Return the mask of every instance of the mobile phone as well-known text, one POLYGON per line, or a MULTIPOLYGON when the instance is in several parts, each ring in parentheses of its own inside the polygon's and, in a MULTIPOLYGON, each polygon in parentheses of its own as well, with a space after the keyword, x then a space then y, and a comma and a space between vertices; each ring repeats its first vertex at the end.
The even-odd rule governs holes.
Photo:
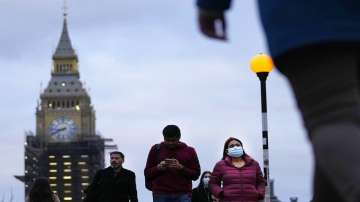
POLYGON ((168 164, 172 164, 173 163, 175 159, 170 158, 166 158, 168 159, 165 159, 165 163, 168 164))

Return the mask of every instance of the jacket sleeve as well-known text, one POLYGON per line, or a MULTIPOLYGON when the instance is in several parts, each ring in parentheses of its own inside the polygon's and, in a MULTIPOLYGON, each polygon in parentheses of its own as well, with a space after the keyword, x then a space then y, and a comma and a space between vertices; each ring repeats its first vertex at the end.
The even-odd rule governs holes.
POLYGON ((150 179, 154 178, 164 172, 157 169, 157 164, 160 162, 157 162, 157 152, 160 152, 155 150, 157 150, 156 145, 154 145, 150 150, 147 159, 146 166, 144 170, 144 174, 146 178, 150 179))
POLYGON ((209 188, 212 194, 217 198, 222 198, 223 196, 223 191, 221 187, 221 183, 222 181, 223 175, 220 162, 218 162, 215 166, 213 170, 212 174, 210 178, 209 184, 209 188))
POLYGON ((221 11, 229 9, 231 6, 231 0, 197 0, 197 6, 201 9, 208 10, 212 10, 221 11))
POLYGON ((135 173, 131 172, 130 175, 129 191, 129 197, 131 202, 138 202, 137 192, 136 185, 136 178, 135 173))
POLYGON ((188 164, 184 165, 183 170, 182 168, 180 172, 184 175, 184 176, 190 179, 195 181, 196 180, 199 178, 201 170, 200 167, 199 161, 196 153, 194 149, 192 147, 190 151, 191 153, 191 157, 192 157, 188 164))
POLYGON ((101 175, 101 171, 102 172, 100 169, 99 171, 97 171, 92 182, 89 187, 85 190, 85 195, 84 202, 96 202, 97 200, 97 194, 99 190, 97 189, 99 189, 98 185, 100 181, 102 173, 101 175))
POLYGON ((262 200, 264 198, 265 194, 265 186, 266 182, 261 171, 259 164, 257 164, 256 181, 256 189, 259 195, 259 200, 262 200))

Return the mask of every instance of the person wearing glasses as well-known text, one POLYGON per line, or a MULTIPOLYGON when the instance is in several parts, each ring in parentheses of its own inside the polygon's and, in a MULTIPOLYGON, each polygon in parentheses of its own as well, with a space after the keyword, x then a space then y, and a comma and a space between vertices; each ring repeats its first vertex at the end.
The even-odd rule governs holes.
POLYGON ((244 151, 242 142, 236 138, 231 137, 224 143, 223 155, 222 160, 216 163, 211 176, 209 184, 210 191, 215 197, 221 201, 232 202, 238 202, 242 201, 251 202, 256 202, 263 199, 265 194, 265 180, 263 176, 258 162, 245 153, 244 151))

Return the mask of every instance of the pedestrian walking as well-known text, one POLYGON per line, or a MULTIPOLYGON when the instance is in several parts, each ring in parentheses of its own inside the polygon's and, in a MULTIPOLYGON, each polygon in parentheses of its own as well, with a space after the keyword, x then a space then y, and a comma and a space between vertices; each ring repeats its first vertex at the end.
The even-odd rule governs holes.
POLYGON ((227 139, 224 145, 222 161, 221 159, 215 166, 211 175, 209 187, 212 194, 221 201, 226 202, 256 202, 264 198, 265 190, 265 180, 262 174, 259 164, 244 151, 242 142, 238 139, 232 137, 227 139))
POLYGON ((88 188, 86 192, 86 196, 83 202, 138 202, 136 185, 135 176, 134 172, 122 167, 125 157, 123 153, 118 151, 110 152, 110 158, 111 166, 108 167, 97 172, 92 183, 88 188))
POLYGON ((153 194, 153 202, 191 202, 192 185, 192 181, 197 180, 200 174, 200 167, 197 155, 195 149, 180 141, 181 135, 179 127, 175 125, 168 125, 163 130, 164 141, 158 144, 153 145, 149 152, 145 169, 144 170, 147 188, 151 190, 153 194))
POLYGON ((200 181, 198 186, 192 190, 192 202, 213 202, 213 198, 211 197, 211 193, 209 190, 209 183, 211 175, 211 173, 210 171, 207 171, 203 172, 200 178, 200 181))

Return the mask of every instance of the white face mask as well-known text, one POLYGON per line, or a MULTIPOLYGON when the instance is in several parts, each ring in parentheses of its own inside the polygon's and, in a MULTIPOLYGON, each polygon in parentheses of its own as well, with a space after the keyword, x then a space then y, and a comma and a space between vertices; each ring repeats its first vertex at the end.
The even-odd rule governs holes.
POLYGON ((228 148, 228 152, 227 153, 230 157, 234 157, 237 158, 243 156, 244 152, 242 147, 240 146, 234 146, 236 147, 228 148))
POLYGON ((208 187, 208 186, 210 179, 209 177, 204 177, 202 181, 203 181, 204 187, 208 187))

